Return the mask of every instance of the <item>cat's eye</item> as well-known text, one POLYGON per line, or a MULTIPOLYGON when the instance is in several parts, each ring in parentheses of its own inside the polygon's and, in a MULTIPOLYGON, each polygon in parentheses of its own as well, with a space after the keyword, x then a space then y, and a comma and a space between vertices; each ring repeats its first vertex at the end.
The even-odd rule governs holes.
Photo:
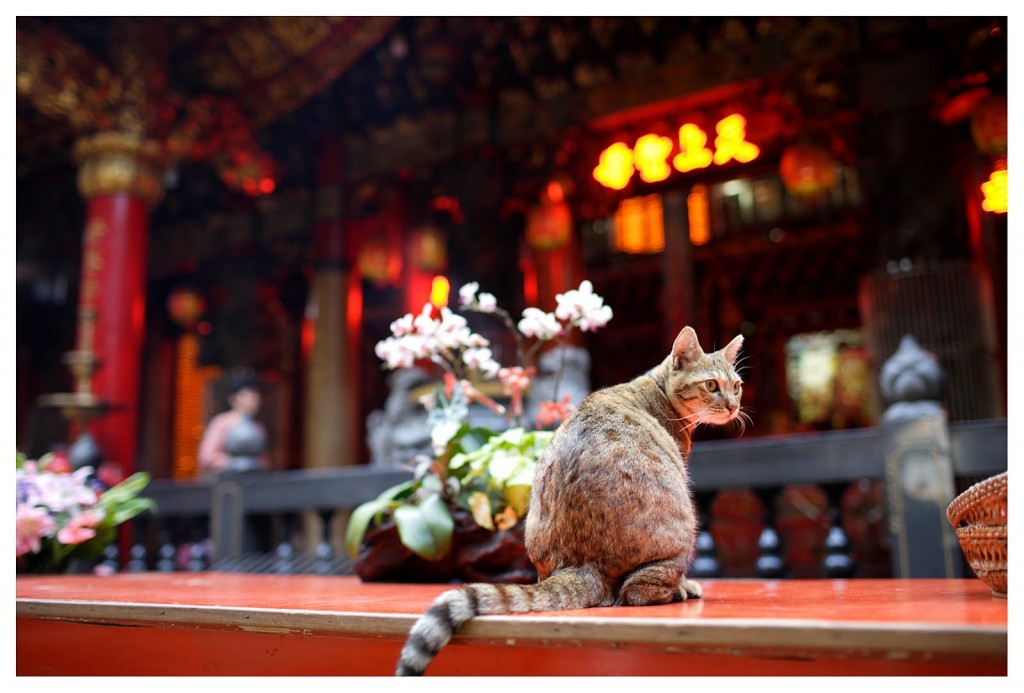
POLYGON ((706 389, 710 392, 716 392, 719 388, 719 383, 715 380, 706 380, 705 385, 706 389))
POLYGON ((741 389, 741 385, 739 382, 735 382, 733 388, 733 392, 735 393, 739 393, 741 389))

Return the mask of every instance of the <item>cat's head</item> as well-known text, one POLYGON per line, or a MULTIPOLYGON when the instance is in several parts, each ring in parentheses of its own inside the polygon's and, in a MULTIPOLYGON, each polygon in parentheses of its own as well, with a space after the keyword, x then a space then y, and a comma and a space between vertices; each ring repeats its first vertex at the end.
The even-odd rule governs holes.
POLYGON ((668 370, 666 391, 684 426, 689 429, 698 424, 722 425, 735 420, 741 416, 742 379, 734 367, 744 338, 738 335, 723 348, 710 354, 704 352, 693 329, 687 326, 682 329, 674 342, 671 354, 666 361, 668 370))

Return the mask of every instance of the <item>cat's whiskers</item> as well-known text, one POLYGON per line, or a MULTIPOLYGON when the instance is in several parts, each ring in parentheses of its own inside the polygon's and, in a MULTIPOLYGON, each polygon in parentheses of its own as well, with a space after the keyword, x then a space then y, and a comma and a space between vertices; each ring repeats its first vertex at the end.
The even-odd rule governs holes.
POLYGON ((711 410, 712 409, 707 407, 682 417, 668 420, 675 421, 692 421, 679 429, 680 432, 690 431, 696 428, 699 424, 705 423, 704 419, 711 410))
POLYGON ((748 423, 753 428, 753 421, 748 412, 741 408, 737 412, 733 421, 736 426, 740 429, 740 436, 744 435, 748 423))

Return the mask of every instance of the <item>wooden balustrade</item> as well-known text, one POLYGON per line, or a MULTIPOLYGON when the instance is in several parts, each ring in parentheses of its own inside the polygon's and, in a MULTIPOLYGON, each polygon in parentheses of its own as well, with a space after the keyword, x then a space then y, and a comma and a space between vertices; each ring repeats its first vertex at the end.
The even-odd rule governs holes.
MULTIPOLYGON (((862 429, 740 440, 695 443, 690 472, 703 525, 692 570, 696 577, 895 577, 880 534, 891 522, 886 482, 886 434, 883 428, 862 429), (723 515, 715 501, 731 494, 750 506, 737 518, 723 515), (848 526, 859 527, 856 538, 849 537, 848 526), (844 505, 859 509, 856 518, 844 505)), ((331 545, 326 529, 333 513, 351 509, 411 475, 405 470, 347 466, 339 469, 240 474, 212 484, 153 481, 146 494, 157 502, 158 512, 136 518, 130 557, 124 562, 127 571, 216 570, 255 572, 350 574, 351 562, 331 545), (303 536, 303 513, 320 513, 322 536, 303 536)), ((1007 426, 1006 420, 960 422, 949 426, 949 449, 958 492, 978 480, 1006 470, 1007 426)), ((112 571, 120 564, 115 552, 102 559, 112 571)))

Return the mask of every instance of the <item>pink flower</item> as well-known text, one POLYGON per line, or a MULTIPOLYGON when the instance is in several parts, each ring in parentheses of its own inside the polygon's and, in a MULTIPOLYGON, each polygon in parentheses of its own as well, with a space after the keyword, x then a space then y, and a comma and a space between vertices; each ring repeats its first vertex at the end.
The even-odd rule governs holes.
POLYGON ((477 402, 487 407, 499 415, 505 415, 505 408, 486 395, 481 392, 476 388, 467 380, 462 380, 461 385, 462 391, 468 400, 477 402))
POLYGON ((512 416, 522 416, 522 397, 530 385, 531 379, 535 372, 535 368, 507 367, 499 369, 498 374, 499 380, 503 386, 503 393, 511 398, 509 411, 512 416))
POLYGON ((96 531, 92 528, 103 519, 103 513, 95 510, 88 510, 70 518, 67 525, 57 533, 57 538, 62 544, 69 545, 82 543, 96 536, 96 531))
POLYGON ((17 551, 16 555, 20 556, 29 553, 36 553, 40 551, 42 538, 53 534, 56 529, 56 521, 43 509, 21 503, 17 505, 16 525, 17 551))
POLYGON ((559 424, 563 421, 574 411, 575 407, 571 402, 571 396, 565 395, 560 402, 550 401, 545 401, 540 403, 536 420, 539 427, 546 428, 550 426, 559 424))

